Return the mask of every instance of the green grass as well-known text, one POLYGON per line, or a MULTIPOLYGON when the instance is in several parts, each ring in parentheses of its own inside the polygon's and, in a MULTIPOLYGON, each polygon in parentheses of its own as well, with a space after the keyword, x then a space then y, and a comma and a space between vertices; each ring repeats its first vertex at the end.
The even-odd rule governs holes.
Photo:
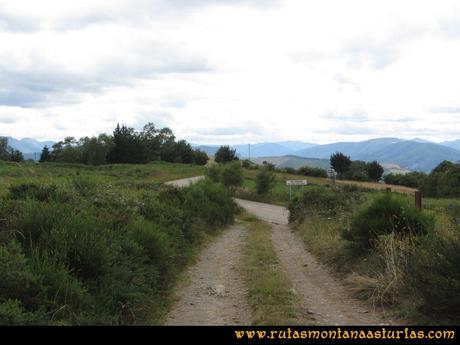
MULTIPOLYGON (((242 188, 236 190, 236 196, 245 199, 274 204, 282 206, 288 206, 291 194, 291 200, 300 196, 304 190, 310 188, 303 186, 292 186, 291 193, 289 187, 285 184, 287 180, 308 180, 308 186, 333 186, 333 181, 327 178, 313 177, 277 172, 275 172, 276 179, 271 191, 263 196, 256 193, 256 186, 255 179, 260 170, 254 169, 243 169, 244 173, 244 180, 242 188)), ((381 191, 389 187, 394 191, 400 192, 406 194, 414 193, 414 189, 402 186, 398 186, 388 185, 370 182, 344 181, 337 180, 335 185, 345 188, 353 188, 361 190, 370 190, 381 191)))
MULTIPOLYGON (((306 209, 292 225, 301 236, 312 254, 318 257, 320 261, 332 267, 338 276, 342 278, 346 285, 357 297, 365 299, 374 305, 383 306, 413 323, 448 324, 458 324, 460 315, 458 309, 460 294, 460 285, 458 271, 460 229, 459 224, 460 205, 459 200, 446 200, 424 199, 424 211, 427 217, 434 217, 434 227, 427 228, 427 232, 404 237, 389 228, 387 233, 378 235, 373 241, 373 248, 364 254, 352 246, 350 242, 343 237, 344 231, 353 231, 352 225, 374 201, 382 196, 383 192, 369 190, 351 192, 358 195, 361 202, 353 201, 345 208, 338 202, 336 212, 323 214, 324 206, 308 202, 304 205, 296 206, 306 209)), ((398 202, 413 205, 414 201, 413 196, 398 194, 398 202)), ((356 201, 355 197, 347 197, 350 192, 342 191, 337 197, 356 201)), ((373 224, 370 219, 366 224, 373 224)))
POLYGON ((172 180, 196 176, 204 174, 204 167, 190 164, 178 164, 162 162, 158 162, 142 165, 119 164, 121 165, 90 166, 74 164, 42 163, 25 162, 21 163, 6 162, 0 161, 0 197, 6 194, 7 187, 13 184, 30 183, 53 183, 59 186, 65 186, 73 176, 84 175, 90 178, 96 184, 102 186, 110 186, 115 189, 124 190, 128 189, 136 191, 140 189, 146 189, 160 183, 172 180))
POLYGON ((121 165, 94 167, 75 165, 22 163, 0 163, 0 300, 0 325, 26 324, 33 325, 131 325, 160 323, 168 307, 172 290, 182 270, 193 261, 203 242, 216 234, 221 227, 232 222, 235 208, 229 191, 221 185, 205 180, 187 188, 177 189, 162 185, 164 181, 203 174, 201 167, 178 164, 121 165))
POLYGON ((249 232, 243 252, 243 266, 246 283, 248 287, 248 299, 252 309, 254 325, 271 325, 304 324, 306 317, 302 312, 296 296, 292 291, 292 287, 284 273, 280 269, 278 259, 271 242, 271 229, 270 225, 244 213, 239 217, 248 224, 249 232))

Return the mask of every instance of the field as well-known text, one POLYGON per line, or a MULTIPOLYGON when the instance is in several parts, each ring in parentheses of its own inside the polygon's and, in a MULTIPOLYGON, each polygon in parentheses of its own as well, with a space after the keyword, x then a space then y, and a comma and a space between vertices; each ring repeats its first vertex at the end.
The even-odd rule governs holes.
MULTIPOLYGON (((244 169, 244 179, 243 188, 236 193, 239 197, 251 200, 264 202, 287 206, 289 202, 290 195, 289 188, 286 184, 286 180, 307 180, 309 185, 314 186, 334 186, 334 181, 328 178, 312 177, 278 172, 274 173, 276 177, 274 185, 269 194, 261 196, 255 193, 255 186, 256 188, 255 178, 259 171, 255 169, 244 169)), ((361 189, 380 190, 385 190, 390 187, 392 191, 409 194, 413 194, 415 189, 403 186, 390 185, 378 183, 336 180, 335 183, 339 186, 353 186, 361 189)), ((293 186, 291 192, 291 199, 300 196, 306 187, 300 186, 293 186)))
POLYGON ((0 196, 4 195, 7 189, 11 184, 28 183, 53 183, 57 185, 66 185, 71 177, 80 174, 90 177, 95 183, 111 185, 113 188, 132 189, 142 188, 149 184, 156 184, 171 180, 200 175, 204 173, 204 167, 190 164, 176 164, 161 162, 157 162, 145 165, 120 164, 116 165, 107 165, 98 167, 85 165, 45 163, 40 164, 28 162, 21 163, 7 162, 0 162, 0 196))
POLYGON ((159 163, 144 165, 124 165, 93 167, 57 164, 0 163, 0 298, 0 325, 91 325, 156 324, 161 323, 170 301, 170 294, 182 270, 194 259, 202 244, 222 227, 232 222, 235 209, 230 193, 222 186, 206 181, 179 190, 161 184, 165 181, 203 174, 203 168, 191 165, 159 163))

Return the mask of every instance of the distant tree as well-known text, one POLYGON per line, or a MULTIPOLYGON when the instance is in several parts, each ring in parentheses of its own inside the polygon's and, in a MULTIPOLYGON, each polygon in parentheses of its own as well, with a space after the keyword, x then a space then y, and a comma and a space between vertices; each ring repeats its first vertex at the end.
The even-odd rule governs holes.
POLYGON ((370 180, 376 182, 380 180, 384 172, 384 168, 376 161, 374 161, 366 164, 366 168, 367 174, 370 180))
POLYGON ((232 149, 228 146, 221 146, 217 151, 215 154, 215 161, 218 163, 227 163, 236 160, 238 160, 238 157, 236 155, 236 150, 232 149))
POLYGON ((10 156, 10 160, 16 162, 20 162, 24 161, 24 157, 21 151, 13 149, 11 149, 10 156))
POLYGON ((154 123, 149 123, 144 126, 141 136, 146 150, 147 161, 154 161, 160 159, 161 143, 162 138, 160 136, 160 130, 156 129, 154 123))
POLYGON ((0 160, 9 161, 14 161, 19 162, 24 160, 23 154, 19 151, 14 149, 9 146, 8 145, 8 139, 4 137, 0 137, 0 160))
POLYGON ((327 172, 326 170, 319 168, 315 168, 306 166, 302 166, 304 167, 300 167, 297 171, 297 174, 306 176, 317 177, 321 177, 326 178, 328 177, 327 172))
POLYGON ((197 149, 193 151, 194 155, 194 160, 195 164, 200 165, 206 165, 209 159, 209 158, 206 152, 205 152, 201 150, 197 149))
POLYGON ((46 145, 42 150, 39 162, 50 162, 52 159, 52 157, 48 147, 46 145))
POLYGON ((97 166, 102 165, 107 163, 107 156, 109 151, 110 143, 107 136, 100 136, 98 137, 87 138, 80 139, 79 144, 81 148, 82 154, 82 161, 84 164, 97 166))
POLYGON ((121 126, 118 124, 113 133, 113 146, 108 154, 108 159, 109 163, 146 163, 147 161, 146 152, 141 135, 135 132, 133 128, 129 128, 125 126, 121 126))
POLYGON ((8 139, 4 137, 0 137, 0 160, 9 160, 8 143, 8 139))
POLYGON ((349 167, 343 177, 348 180, 361 181, 368 181, 369 179, 367 171, 367 163, 363 161, 357 160, 356 161, 352 161, 349 167))
POLYGON ((271 190, 275 181, 275 176, 273 172, 265 166, 256 176, 255 180, 256 184, 256 190, 257 194, 261 195, 266 194, 271 190))
POLYGON ((351 164, 351 162, 350 157, 346 156, 343 153, 337 152, 330 156, 330 164, 333 169, 338 173, 339 178, 343 178, 344 175, 348 170, 351 164))
POLYGON ((175 145, 175 161, 180 163, 193 164, 195 156, 192 148, 191 145, 184 140, 179 140, 175 145))

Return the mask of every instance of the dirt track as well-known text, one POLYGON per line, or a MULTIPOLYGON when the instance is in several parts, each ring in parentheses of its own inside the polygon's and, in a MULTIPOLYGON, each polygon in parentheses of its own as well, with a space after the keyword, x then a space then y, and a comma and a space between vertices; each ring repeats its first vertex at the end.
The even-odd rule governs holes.
MULTIPOLYGON (((283 207, 244 200, 235 199, 236 203, 259 218, 272 224, 272 243, 280 261, 280 266, 291 282, 302 307, 309 316, 308 322, 323 325, 393 324, 392 320, 386 319, 367 306, 350 297, 345 287, 322 265, 310 254, 299 236, 288 227, 288 211, 283 207)), ((244 245, 246 230, 242 225, 237 225, 225 231, 202 255, 197 265, 188 271, 190 283, 178 296, 178 301, 168 317, 167 324, 173 325, 214 325, 251 324, 250 311, 246 302, 246 293, 244 283, 239 272, 239 266, 242 246, 244 245)), ((176 185, 187 185, 187 181, 176 185)))
POLYGON ((241 324, 250 325, 251 321, 250 310, 246 300, 246 289, 242 276, 239 271, 241 255, 241 250, 245 242, 247 231, 246 227, 242 225, 234 225, 218 236, 212 244, 204 250, 197 264, 189 269, 187 273, 188 284, 182 289, 178 289, 177 300, 168 316, 166 325, 236 325, 241 324))

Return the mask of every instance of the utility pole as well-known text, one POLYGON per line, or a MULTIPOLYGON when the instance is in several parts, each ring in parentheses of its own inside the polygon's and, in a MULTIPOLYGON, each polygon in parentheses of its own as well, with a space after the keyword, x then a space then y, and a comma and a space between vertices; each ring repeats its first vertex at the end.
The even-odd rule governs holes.
POLYGON ((250 145, 252 144, 248 144, 248 158, 249 162, 251 160, 251 156, 250 145))

